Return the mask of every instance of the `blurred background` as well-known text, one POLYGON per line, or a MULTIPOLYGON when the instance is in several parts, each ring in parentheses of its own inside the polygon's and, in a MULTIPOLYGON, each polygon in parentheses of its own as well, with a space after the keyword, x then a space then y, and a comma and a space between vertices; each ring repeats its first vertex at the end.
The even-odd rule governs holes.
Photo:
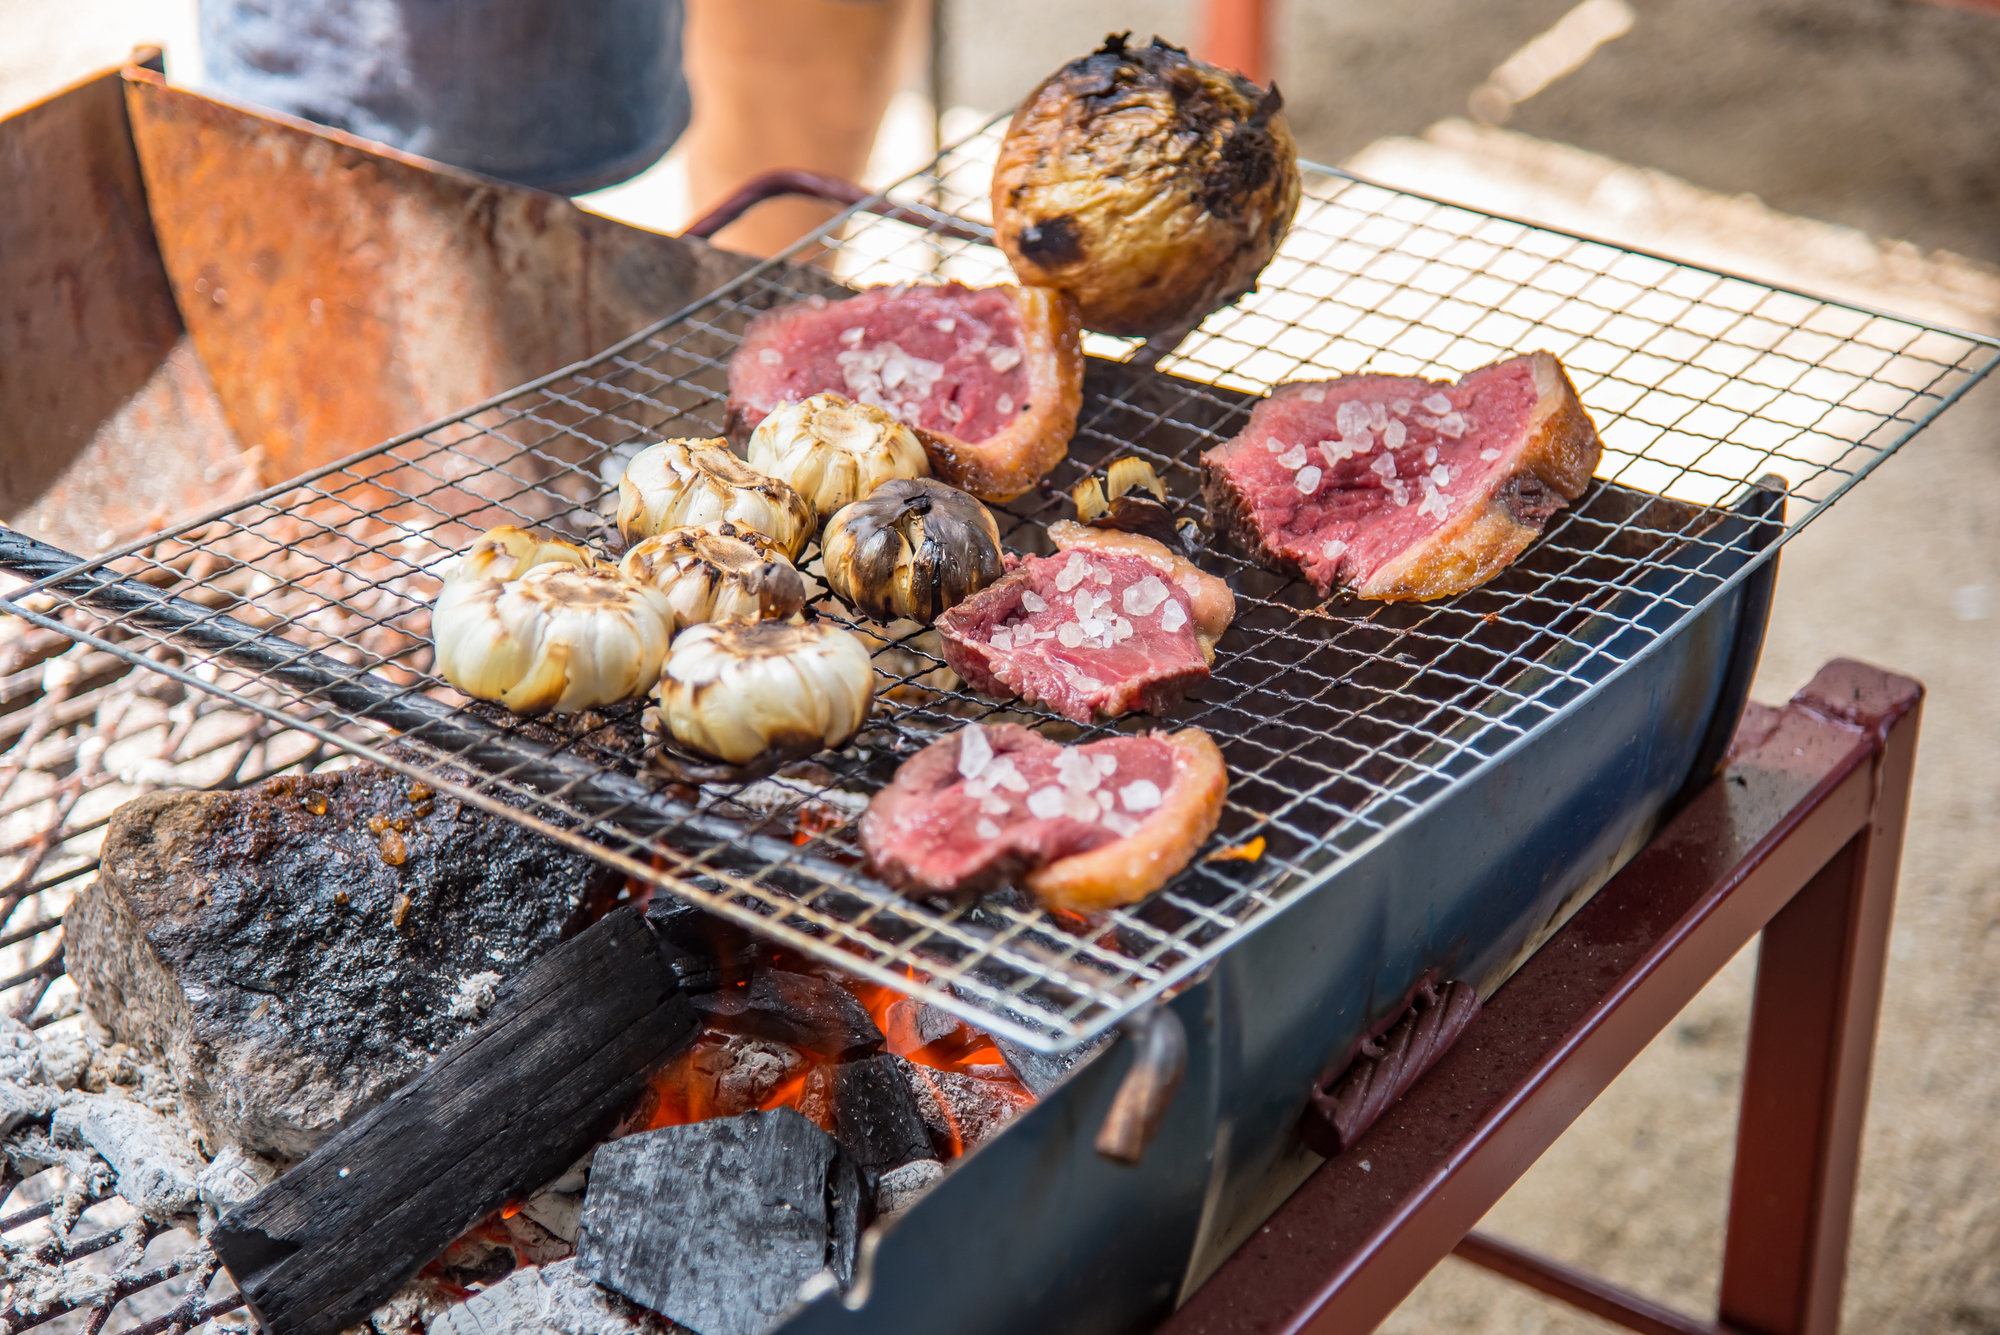
MULTIPOLYGON (((1967 330, 2000 333, 2000 2, 1950 6, 1913 0, 1524 0, 1497 7, 1439 0, 1279 0, 1257 58, 1280 86, 1304 155, 1395 186, 1967 330)), ((1856 656, 1920 678, 1929 689, 1849 1274, 1845 1329, 1858 1332, 2000 1332, 2000 1036, 2000 678, 2000 385, 1984 384, 1785 551, 1757 698, 1782 702, 1829 656, 1856 656)), ((757 165, 749 164, 744 114, 694 72, 702 50, 802 23, 873 23, 862 115, 882 117, 845 173, 885 185, 1015 103, 1047 73, 1122 29, 1217 53, 1206 7, 1189 0, 890 0, 689 0, 693 126, 665 158, 628 181, 576 197, 582 207, 653 230, 675 233, 757 165)), ((1746 953, 1722 975, 1498 1207, 1486 1226, 1691 1311, 1713 1310, 1752 958, 1746 953)), ((200 87, 206 74, 194 0, 0 0, 0 115, 30 103, 150 42, 164 46, 169 81, 200 87)), ((1392 1332, 1600 1331, 1612 1329, 1450 1260, 1391 1319, 1392 1332)), ((719 241, 761 251, 814 222, 813 205, 768 204, 719 241)), ((821 85, 774 59, 756 74, 810 98, 821 85)))

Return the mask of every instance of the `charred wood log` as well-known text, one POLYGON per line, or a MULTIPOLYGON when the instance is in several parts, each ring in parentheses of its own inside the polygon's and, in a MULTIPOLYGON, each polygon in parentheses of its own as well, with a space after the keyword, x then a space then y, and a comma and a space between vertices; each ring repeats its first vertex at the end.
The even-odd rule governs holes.
POLYGON ((600 1149, 593 1164, 577 1246, 577 1265, 599 1283, 703 1335, 766 1335, 801 1305, 852 1283, 860 1227, 862 1187, 858 1171, 837 1141, 789 1107, 659 1129, 624 1138, 600 1149))
POLYGON ((521 1199, 557 1177, 610 1130, 651 1072, 693 1036, 697 1017, 672 967, 675 951, 655 940, 633 908, 618 910, 517 975, 496 1000, 489 1022, 442 1054, 432 1065, 220 1223, 210 1239, 267 1330, 276 1335, 337 1335, 363 1318, 464 1231, 509 1200, 521 1199))

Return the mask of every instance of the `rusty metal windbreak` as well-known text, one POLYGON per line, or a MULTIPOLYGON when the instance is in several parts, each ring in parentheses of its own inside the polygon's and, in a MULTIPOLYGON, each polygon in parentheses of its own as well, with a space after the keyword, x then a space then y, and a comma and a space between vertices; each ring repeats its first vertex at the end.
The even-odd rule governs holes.
POLYGON ((35 580, 8 604, 24 618, 326 744, 383 761, 755 928, 781 944, 931 1001, 983 1027, 1045 1050, 1073 1044, 1181 985, 1246 931, 1421 813, 1470 769, 1496 762, 1743 577, 1745 555, 1718 511, 1764 475, 1786 479, 1788 534, 1807 522, 1994 367, 1998 343, 1394 191, 1315 167, 1294 229, 1256 292, 1162 357, 1125 340, 1092 337, 1083 416, 1068 460, 1038 489, 998 512, 1009 545, 1046 551, 1040 525, 1068 514, 1067 486, 1120 453, 1145 456, 1194 513, 1198 455, 1239 431, 1255 398, 1276 382, 1362 371, 1451 377, 1519 351, 1545 347, 1564 359, 1607 443, 1598 484, 1510 569, 1481 589, 1430 606, 1327 602, 1213 544, 1199 560, 1234 586, 1240 609, 1209 681, 1169 718, 1084 727, 952 687, 933 643, 915 627, 876 628, 880 695, 870 726, 853 745, 750 788, 675 788, 637 772, 637 707, 528 722, 465 700, 429 674, 428 616, 438 569, 484 527, 508 521, 586 538, 602 535, 624 459, 658 438, 721 434, 728 360, 748 319, 773 306, 862 284, 911 280, 1008 281, 1004 259, 983 241, 994 126, 889 192, 898 219, 851 211, 804 241, 821 263, 769 262, 594 359, 148 540, 81 563, 7 533, 11 564, 35 580), (1020 719, 1061 740, 1166 724, 1206 728, 1224 749, 1232 787, 1217 835, 1186 872, 1145 903, 1086 922, 1001 896, 959 906, 908 902, 865 874, 855 828, 856 810, 915 749, 971 720, 1020 719))

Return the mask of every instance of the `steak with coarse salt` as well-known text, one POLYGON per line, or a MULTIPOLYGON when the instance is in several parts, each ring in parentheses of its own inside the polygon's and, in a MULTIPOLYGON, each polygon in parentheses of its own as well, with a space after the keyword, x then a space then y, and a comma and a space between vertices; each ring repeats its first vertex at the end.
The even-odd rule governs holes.
POLYGON ((827 391, 885 409, 919 432, 936 477, 987 501, 1012 500, 1063 459, 1080 408, 1083 363, 1076 309, 1070 298, 1051 289, 1002 287, 976 289, 950 284, 880 287, 839 302, 817 297, 765 313, 751 322, 729 368, 728 434, 740 441, 775 408, 827 391))
POLYGON ((1454 384, 1409 377, 1366 375, 1280 386, 1255 409, 1243 433, 1202 457, 1204 495, 1212 521, 1267 567, 1305 576, 1323 596, 1339 585, 1364 598, 1391 601, 1438 599, 1479 586, 1506 567, 1539 535, 1551 514, 1582 494, 1601 456, 1602 444, 1564 369, 1552 353, 1538 352, 1473 371, 1454 384))
POLYGON ((1143 556, 1126 551, 1074 550, 1022 561, 1017 569, 944 613, 935 622, 947 663, 975 690, 1040 703, 1079 723, 1140 710, 1159 713, 1179 702, 1190 686, 1209 677, 1209 667, 1196 630, 1191 587, 1171 581, 1143 556))
POLYGON ((877 875, 907 893, 922 896, 977 894, 1017 881, 1047 906, 1085 913, 1131 903, 1160 888, 1189 861, 1216 826, 1227 784, 1222 758, 1212 740, 1199 729, 1113 738, 1080 746, 1060 746, 1019 725, 973 725, 928 746, 901 766, 891 784, 876 795, 860 825, 862 841, 877 875))

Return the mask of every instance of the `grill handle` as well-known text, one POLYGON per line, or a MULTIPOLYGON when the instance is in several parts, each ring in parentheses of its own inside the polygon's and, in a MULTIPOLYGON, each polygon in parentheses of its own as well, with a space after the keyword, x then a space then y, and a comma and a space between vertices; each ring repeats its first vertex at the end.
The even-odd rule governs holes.
POLYGON ((1182 1020, 1166 1004, 1155 1002, 1127 1017, 1119 1027, 1138 1048, 1100 1127, 1094 1148, 1101 1157, 1124 1166, 1138 1166, 1153 1140, 1186 1072, 1187 1040, 1182 1020))

